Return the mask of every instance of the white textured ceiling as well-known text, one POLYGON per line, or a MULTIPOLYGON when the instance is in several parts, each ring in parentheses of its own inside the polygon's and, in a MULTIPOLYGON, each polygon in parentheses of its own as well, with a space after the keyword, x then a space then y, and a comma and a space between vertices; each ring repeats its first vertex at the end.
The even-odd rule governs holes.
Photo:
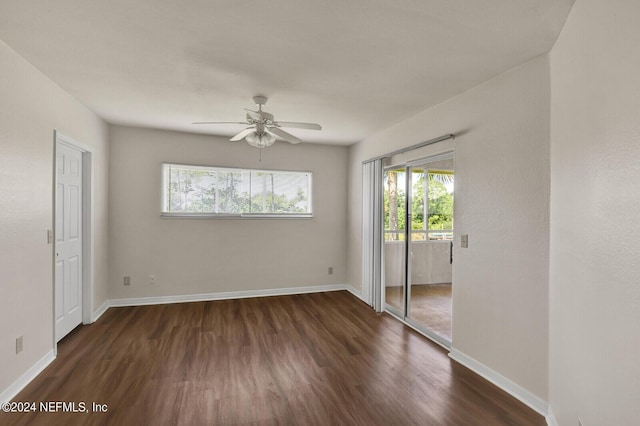
POLYGON ((342 144, 357 142, 373 132, 396 123, 551 49, 574 0, 350 0, 336 1, 271 0, 0 0, 0 39, 72 95, 111 123, 227 135, 238 133, 242 126, 193 126, 191 121, 243 121, 243 107, 254 108, 251 97, 262 93, 270 98, 265 110, 274 114, 277 120, 315 122, 324 125, 321 132, 294 129, 290 132, 308 141, 342 144))

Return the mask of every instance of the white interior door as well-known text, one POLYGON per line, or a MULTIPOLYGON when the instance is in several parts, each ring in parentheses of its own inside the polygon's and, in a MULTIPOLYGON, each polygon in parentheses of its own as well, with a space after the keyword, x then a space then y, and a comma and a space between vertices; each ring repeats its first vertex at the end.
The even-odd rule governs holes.
POLYGON ((57 142, 56 147, 55 231, 55 324, 56 342, 60 340, 82 322, 82 174, 82 152, 66 145, 57 142))

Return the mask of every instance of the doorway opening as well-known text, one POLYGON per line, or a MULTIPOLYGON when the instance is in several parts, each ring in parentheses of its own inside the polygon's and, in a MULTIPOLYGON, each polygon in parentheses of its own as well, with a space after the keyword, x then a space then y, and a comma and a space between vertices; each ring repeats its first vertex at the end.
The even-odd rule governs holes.
POLYGON ((382 290, 385 310, 416 328, 443 346, 450 348, 452 339, 452 289, 454 186, 454 159, 452 152, 409 163, 385 168, 383 181, 384 197, 383 225, 384 229, 382 290))

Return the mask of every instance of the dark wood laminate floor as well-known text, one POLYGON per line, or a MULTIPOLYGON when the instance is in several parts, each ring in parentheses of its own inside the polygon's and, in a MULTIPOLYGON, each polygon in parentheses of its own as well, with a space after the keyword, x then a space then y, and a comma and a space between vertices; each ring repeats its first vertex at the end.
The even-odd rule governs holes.
MULTIPOLYGON (((409 307, 410 311, 410 316, 412 320, 439 335, 451 341, 452 337, 452 287, 451 283, 445 283, 443 284, 415 284, 411 286, 411 295, 409 307)), ((402 287, 385 287, 385 300, 392 306, 399 310, 402 310, 404 296, 402 287)))
POLYGON ((386 314, 377 314, 346 291, 302 295, 110 309, 94 324, 77 328, 59 344, 58 358, 16 397, 13 401, 85 401, 89 407, 93 401, 109 405, 106 413, 76 413, 0 414, 0 424, 69 425, 79 424, 148 425, 226 425, 239 424, 272 425, 544 425, 543 418, 510 396, 451 360, 441 348, 386 314))

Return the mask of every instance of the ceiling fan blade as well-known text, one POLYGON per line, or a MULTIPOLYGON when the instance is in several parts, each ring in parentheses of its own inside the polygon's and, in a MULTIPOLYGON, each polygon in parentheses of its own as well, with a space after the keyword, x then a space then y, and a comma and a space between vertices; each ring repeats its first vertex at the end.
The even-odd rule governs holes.
POLYGON ((322 128, 319 124, 313 123, 287 122, 279 121, 275 123, 277 126, 284 127, 296 128, 314 130, 321 130, 322 128))
POLYGON ((247 116, 254 120, 259 121, 263 120, 262 119, 262 115, 257 111, 255 111, 245 108, 246 113, 247 111, 247 116))
POLYGON ((256 121, 261 121, 265 120, 271 123, 274 119, 273 115, 267 112, 263 111, 256 111, 250 110, 245 108, 245 111, 247 111, 247 116, 252 119, 256 121))
POLYGON ((237 141, 241 140, 250 134, 254 132, 255 132, 255 128, 247 128, 236 135, 229 140, 232 141, 237 141))
POLYGON ((192 124, 238 124, 247 125, 250 123, 244 122, 211 122, 206 121, 202 122, 192 122, 192 124))
POLYGON ((272 133, 281 139, 282 139, 293 144, 297 144, 301 142, 303 142, 298 138, 294 136, 289 133, 282 130, 277 127, 271 127, 267 130, 272 133))

